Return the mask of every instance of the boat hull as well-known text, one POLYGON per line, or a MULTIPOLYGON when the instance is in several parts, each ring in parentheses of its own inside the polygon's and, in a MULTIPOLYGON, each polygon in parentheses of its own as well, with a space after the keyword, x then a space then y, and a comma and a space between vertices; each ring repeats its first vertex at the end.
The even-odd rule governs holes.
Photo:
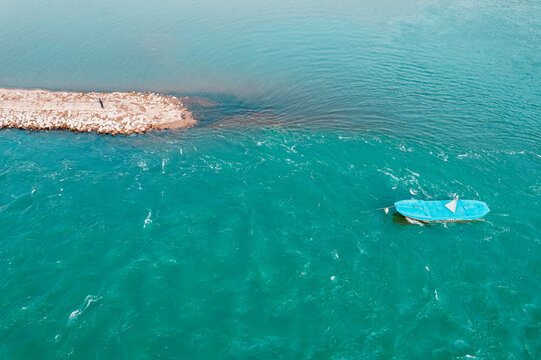
POLYGON ((485 202, 473 200, 458 200, 454 213, 445 206, 450 200, 427 201, 417 200, 404 200, 395 203, 396 210, 405 217, 424 222, 461 222, 478 220, 485 216, 490 210, 485 202))

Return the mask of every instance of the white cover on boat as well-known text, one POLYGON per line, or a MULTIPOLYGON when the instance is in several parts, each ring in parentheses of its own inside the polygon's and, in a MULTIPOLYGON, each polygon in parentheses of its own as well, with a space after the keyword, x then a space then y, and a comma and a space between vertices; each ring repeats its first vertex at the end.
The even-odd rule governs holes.
POLYGON ((455 198, 455 199, 446 204, 445 203, 445 207, 449 209, 453 214, 455 213, 458 199, 458 197, 455 198))

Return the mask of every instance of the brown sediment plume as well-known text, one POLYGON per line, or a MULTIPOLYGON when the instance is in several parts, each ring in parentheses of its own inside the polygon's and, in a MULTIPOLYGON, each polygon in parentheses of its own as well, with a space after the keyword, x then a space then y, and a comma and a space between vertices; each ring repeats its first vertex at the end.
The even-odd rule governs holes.
POLYGON ((41 130, 64 129, 80 132, 93 132, 111 134, 129 134, 142 133, 156 129, 180 129, 194 126, 196 122, 192 115, 183 105, 181 100, 177 97, 153 93, 123 92, 101 93, 92 92, 88 93, 43 90, 7 89, 0 88, 0 129, 7 127, 31 130, 41 130), (100 98, 103 103, 103 109, 100 104, 100 98))
POLYGON ((281 123, 276 115, 272 114, 263 111, 261 112, 255 112, 247 114, 230 117, 224 119, 211 125, 212 127, 229 128, 237 128, 256 125, 266 127, 284 125, 281 123))
POLYGON ((202 97, 191 97, 189 98, 181 98, 184 100, 189 104, 196 105, 207 108, 210 107, 214 107, 218 105, 216 102, 210 100, 210 99, 202 97))

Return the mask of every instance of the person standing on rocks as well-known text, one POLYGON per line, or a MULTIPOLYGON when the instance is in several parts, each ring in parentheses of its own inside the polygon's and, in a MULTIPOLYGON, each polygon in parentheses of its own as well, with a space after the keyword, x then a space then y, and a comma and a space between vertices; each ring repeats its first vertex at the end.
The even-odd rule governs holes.
POLYGON ((102 109, 104 109, 104 106, 102 101, 100 97, 99 99, 99 102, 101 106, 102 109))

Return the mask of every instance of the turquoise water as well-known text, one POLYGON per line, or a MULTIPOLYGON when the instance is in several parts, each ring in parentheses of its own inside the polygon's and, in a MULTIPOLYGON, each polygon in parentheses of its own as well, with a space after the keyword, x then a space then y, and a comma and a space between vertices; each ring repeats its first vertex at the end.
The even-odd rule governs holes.
POLYGON ((190 97, 188 104, 201 123, 193 129, 124 137, 56 132, 0 131, 0 359, 252 359, 541 359, 541 121, 541 5, 536 2, 473 1, 294 2, 257 3, 231 0, 215 4, 197 2, 3 1, 0 19, 0 86, 81 90, 150 90, 190 97), (486 202, 492 210, 483 221, 463 224, 412 225, 393 212, 374 211, 402 199, 444 199, 456 195, 486 202))

